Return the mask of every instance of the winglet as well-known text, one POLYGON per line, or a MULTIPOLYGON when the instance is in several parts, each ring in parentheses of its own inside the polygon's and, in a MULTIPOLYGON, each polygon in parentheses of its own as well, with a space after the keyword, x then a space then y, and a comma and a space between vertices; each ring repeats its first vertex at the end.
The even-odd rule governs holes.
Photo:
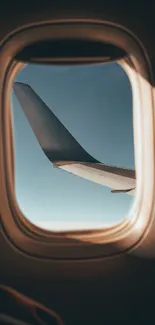
POLYGON ((13 87, 16 96, 22 108, 41 147, 44 152, 51 162, 64 161, 89 162, 93 163, 97 161, 82 148, 82 147, 70 133, 60 121, 43 101, 29 85, 24 83, 19 82, 15 82, 13 87))

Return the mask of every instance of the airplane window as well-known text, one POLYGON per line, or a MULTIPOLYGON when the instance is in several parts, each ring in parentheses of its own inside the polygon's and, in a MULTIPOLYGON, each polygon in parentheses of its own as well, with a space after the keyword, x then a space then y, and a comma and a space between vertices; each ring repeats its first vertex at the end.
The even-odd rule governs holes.
POLYGON ((84 65, 51 65, 29 64, 18 74, 14 82, 12 94, 12 109, 14 144, 15 176, 15 191, 18 204, 25 217, 34 224, 42 228, 54 231, 81 229, 104 228, 121 221, 128 213, 134 198, 135 190, 135 175, 133 133, 132 98, 132 90, 128 76, 121 66, 115 62, 84 65))

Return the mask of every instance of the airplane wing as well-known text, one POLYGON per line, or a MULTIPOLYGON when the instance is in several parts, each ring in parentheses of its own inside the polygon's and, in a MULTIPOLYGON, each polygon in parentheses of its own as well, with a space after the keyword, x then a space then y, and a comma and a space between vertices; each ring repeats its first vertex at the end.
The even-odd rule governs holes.
POLYGON ((113 193, 118 193, 122 192, 134 195, 136 184, 135 175, 135 171, 131 169, 120 168, 116 166, 105 165, 97 160, 88 153, 85 150, 70 133, 49 108, 29 85, 15 81, 13 89, 20 104, 43 151, 54 166, 60 168, 80 177, 85 178, 91 181, 111 188, 113 193))

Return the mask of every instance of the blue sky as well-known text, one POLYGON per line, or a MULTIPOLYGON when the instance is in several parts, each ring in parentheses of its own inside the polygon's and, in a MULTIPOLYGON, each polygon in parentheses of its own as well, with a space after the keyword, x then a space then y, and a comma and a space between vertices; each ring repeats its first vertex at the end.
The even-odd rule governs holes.
MULTIPOLYGON (((58 66, 29 65, 20 72, 15 80, 27 83, 31 86, 77 140, 93 157, 106 164, 110 164, 130 168, 134 168, 134 155, 132 121, 132 93, 130 84, 127 75, 119 65, 115 63, 102 64, 83 66, 62 67, 58 66)), ((62 170, 54 168, 41 149, 39 144, 14 94, 12 96, 12 105, 14 125, 15 169, 15 187, 17 199, 19 205, 26 218, 35 224, 42 223, 46 224, 47 228, 52 226, 52 222, 58 222, 62 223, 67 222, 100 222, 109 223, 119 221, 126 216, 132 202, 132 197, 125 194, 111 194, 110 189, 70 174, 62 170)))

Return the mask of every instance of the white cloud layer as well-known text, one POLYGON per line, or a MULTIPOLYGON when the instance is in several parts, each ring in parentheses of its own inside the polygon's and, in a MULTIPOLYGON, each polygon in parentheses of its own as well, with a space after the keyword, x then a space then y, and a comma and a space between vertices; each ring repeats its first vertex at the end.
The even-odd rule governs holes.
POLYGON ((116 223, 108 223, 100 222, 102 223, 96 222, 36 222, 35 225, 41 228, 46 230, 57 231, 77 230, 87 230, 98 229, 102 229, 110 227, 114 225, 116 223))

